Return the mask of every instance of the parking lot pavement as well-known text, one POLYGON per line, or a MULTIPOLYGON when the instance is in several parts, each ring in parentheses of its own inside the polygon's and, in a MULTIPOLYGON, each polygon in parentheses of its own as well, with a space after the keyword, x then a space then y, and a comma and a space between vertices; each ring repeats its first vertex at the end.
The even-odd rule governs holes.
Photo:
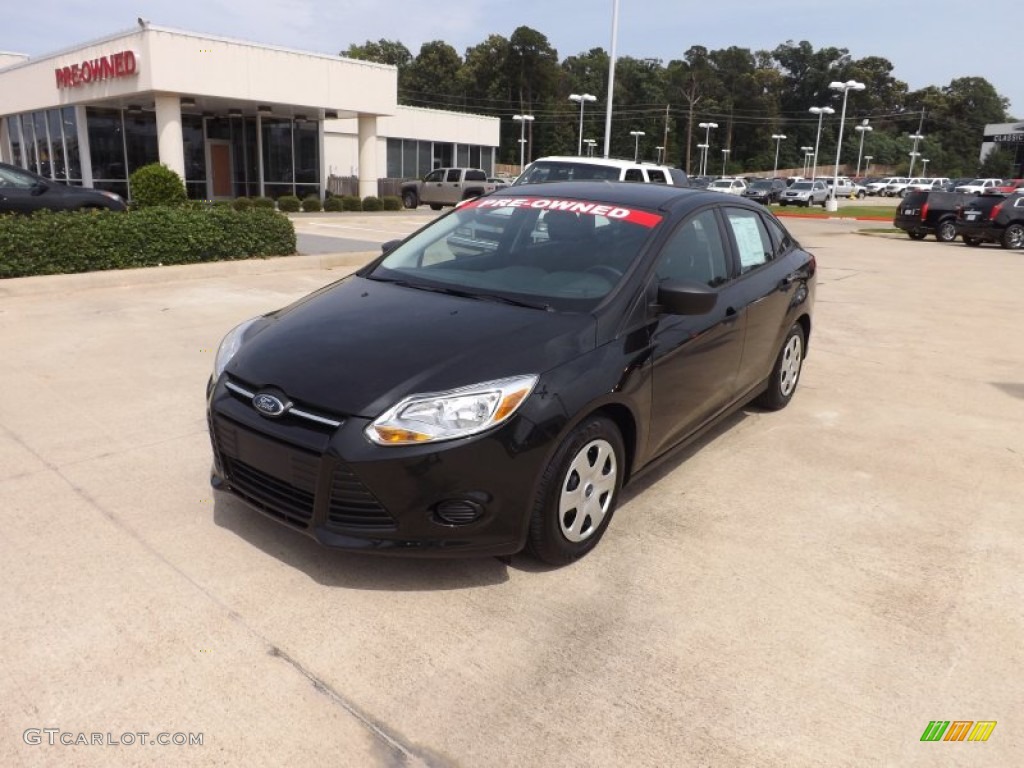
POLYGON ((314 268, 166 274, 159 282, 63 280, 60 297, 7 282, 0 306, 0 503, 5 530, 1 540, 0 766, 148 764, 298 765, 849 766, 1016 765, 1023 753, 1024 519, 1024 371, 1019 334, 1024 324, 1024 253, 858 236, 852 222, 795 220, 786 224, 818 256, 821 283, 802 389, 783 413, 746 410, 630 489, 598 550, 570 568, 547 570, 526 558, 443 561, 388 560, 331 552, 211 491, 203 394, 218 339, 241 319, 281 306, 339 275, 314 268), (23 733, 53 727, 72 734, 203 733, 203 746, 59 746, 24 744, 23 733), (988 743, 922 743, 931 720, 997 720, 988 743))

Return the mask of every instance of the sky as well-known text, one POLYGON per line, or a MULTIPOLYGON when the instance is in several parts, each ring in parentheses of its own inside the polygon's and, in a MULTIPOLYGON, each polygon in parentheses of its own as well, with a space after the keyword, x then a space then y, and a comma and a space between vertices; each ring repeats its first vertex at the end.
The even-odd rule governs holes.
MULTIPOLYGON (((0 50, 40 55, 133 27, 140 16, 154 24, 334 55, 352 44, 381 39, 399 40, 415 54, 422 43, 439 39, 450 43, 461 54, 493 33, 508 37, 518 26, 527 25, 545 34, 562 59, 596 47, 611 48, 612 0, 569 1, 563 0, 444 0, 438 3, 400 0, 100 0, 4 0, 0 20, 0 50)), ((770 50, 789 40, 810 42, 816 49, 829 46, 847 48, 853 57, 882 56, 894 64, 894 76, 916 89, 929 85, 946 86, 954 77, 983 76, 1010 102, 1010 114, 1024 118, 1024 81, 1017 64, 1022 35, 1018 3, 1013 0, 989 0, 975 5, 957 0, 783 0, 779 2, 737 0, 620 0, 618 54, 640 58, 678 59, 694 44, 714 49, 732 46, 770 50)))

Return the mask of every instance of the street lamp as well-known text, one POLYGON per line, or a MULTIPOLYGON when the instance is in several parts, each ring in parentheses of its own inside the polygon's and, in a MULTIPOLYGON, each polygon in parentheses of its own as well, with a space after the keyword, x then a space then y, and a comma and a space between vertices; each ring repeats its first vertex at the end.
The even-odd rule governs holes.
POLYGON ((525 133, 525 127, 527 122, 535 119, 534 115, 522 115, 516 114, 511 118, 515 121, 519 121, 521 126, 521 135, 519 140, 520 146, 520 174, 524 168, 525 162, 525 146, 526 142, 525 133))
POLYGON ((706 136, 704 146, 704 153, 700 176, 707 175, 707 166, 708 150, 710 143, 710 129, 717 129, 718 124, 713 122, 703 122, 698 124, 698 127, 706 130, 706 136))
POLYGON ((908 178, 912 178, 914 161, 914 158, 920 155, 918 151, 918 142, 923 140, 924 136, 918 133, 908 135, 914 142, 912 151, 910 154, 911 158, 909 170, 908 174, 908 178))
POLYGON ((806 178, 809 168, 809 159, 815 149, 811 146, 802 146, 801 149, 804 155, 802 170, 802 176, 806 178))
POLYGON ((723 163, 722 176, 725 177, 726 175, 726 168, 728 156, 732 150, 726 148, 721 150, 723 154, 723 163))
POLYGON ((813 171, 811 175, 812 182, 816 175, 817 169, 818 151, 823 118, 824 114, 834 114, 834 109, 827 107, 812 107, 808 110, 813 114, 817 114, 819 118, 816 140, 814 147, 813 160, 813 171))
POLYGON ((865 84, 851 79, 845 82, 834 81, 829 84, 830 89, 843 92, 843 104, 841 114, 841 119, 837 141, 837 148, 832 189, 830 210, 837 211, 836 192, 838 181, 838 171, 841 154, 843 133, 848 95, 851 90, 862 91, 866 88, 865 84))
POLYGON ((635 149, 634 162, 638 162, 639 146, 639 138, 645 135, 645 131, 630 131, 630 135, 635 138, 635 149))
POLYGON ((698 175, 702 176, 705 175, 703 170, 705 166, 706 160, 706 156, 709 145, 705 143, 701 144, 698 144, 697 147, 701 152, 700 164, 699 166, 698 175))
POLYGON ((597 143, 596 140, 587 138, 589 139, 584 139, 584 144, 586 144, 588 148, 588 157, 593 157, 595 147, 597 143))
POLYGON ((777 175, 778 159, 779 155, 779 151, 781 140, 785 140, 787 137, 783 134, 772 134, 771 138, 776 142, 775 160, 773 172, 773 177, 777 175))
POLYGON ((927 177, 927 165, 930 159, 926 158, 922 158, 921 163, 922 161, 922 173, 923 177, 927 177))
POLYGON ((869 120, 865 118, 860 125, 855 127, 855 130, 860 133, 860 137, 858 157, 856 176, 860 178, 861 161, 864 143, 865 133, 874 131, 872 127, 868 125, 869 120))
POLYGON ((870 155, 866 155, 864 158, 866 162, 865 164, 864 175, 867 176, 869 175, 869 170, 871 162, 874 156, 870 155))
POLYGON ((657 154, 657 163, 660 164, 662 163, 662 154, 665 148, 664 146, 657 146, 655 147, 657 154))
POLYGON ((584 106, 586 102, 591 102, 596 101, 596 96, 588 93, 582 94, 572 94, 567 98, 571 101, 580 103, 580 120, 579 133, 578 156, 582 156, 584 106))

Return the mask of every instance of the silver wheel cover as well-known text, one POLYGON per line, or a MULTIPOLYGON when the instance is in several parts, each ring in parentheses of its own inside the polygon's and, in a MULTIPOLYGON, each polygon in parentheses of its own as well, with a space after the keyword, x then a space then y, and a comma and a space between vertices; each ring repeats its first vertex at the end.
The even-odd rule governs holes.
POLYGON ((802 363, 802 341, 799 334, 794 334, 788 341, 783 350, 779 379, 779 385, 781 393, 784 397, 789 397, 795 390, 799 376, 802 363))
POLYGON ((588 443, 575 455, 561 483, 558 505, 558 518, 561 531, 567 540, 576 543, 586 540, 598 529, 611 507, 614 497, 617 473, 617 463, 614 451, 610 443, 602 439, 597 439, 588 443))

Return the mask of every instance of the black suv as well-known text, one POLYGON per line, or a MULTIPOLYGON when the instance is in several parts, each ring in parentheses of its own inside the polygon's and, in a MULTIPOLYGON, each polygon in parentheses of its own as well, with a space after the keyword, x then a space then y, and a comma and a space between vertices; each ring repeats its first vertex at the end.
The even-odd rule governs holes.
POLYGON ((914 190, 906 193, 900 202, 894 217, 894 226, 905 231, 911 239, 921 240, 932 233, 941 242, 952 242, 958 233, 956 226, 956 214, 958 207, 962 207, 972 196, 949 192, 914 190))
POLYGON ((1006 249, 1024 249, 1024 193, 1015 193, 1008 195, 980 195, 972 198, 957 211, 956 230, 967 245, 976 246, 984 242, 996 242, 1006 249))

